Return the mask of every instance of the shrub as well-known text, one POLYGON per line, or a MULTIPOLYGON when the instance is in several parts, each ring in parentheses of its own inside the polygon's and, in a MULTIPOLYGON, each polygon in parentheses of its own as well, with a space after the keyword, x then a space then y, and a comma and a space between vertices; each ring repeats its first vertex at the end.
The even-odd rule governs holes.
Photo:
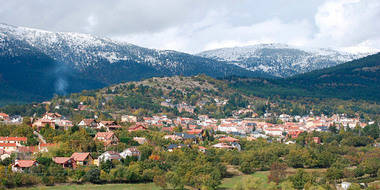
POLYGON ((100 170, 97 168, 91 168, 84 176, 84 180, 92 183, 99 183, 101 182, 100 177, 100 170))

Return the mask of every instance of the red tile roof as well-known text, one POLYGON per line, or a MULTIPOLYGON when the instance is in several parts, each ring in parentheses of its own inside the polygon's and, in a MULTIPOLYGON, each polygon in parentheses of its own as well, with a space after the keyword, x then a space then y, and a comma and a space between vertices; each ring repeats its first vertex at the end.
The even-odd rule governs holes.
POLYGON ((119 125, 108 125, 105 127, 110 128, 116 129, 123 128, 119 125))
POLYGON ((18 160, 15 162, 15 166, 23 168, 28 168, 33 166, 36 162, 37 161, 31 160, 18 160))
POLYGON ((102 137, 106 140, 111 139, 114 134, 114 132, 98 132, 95 136, 95 138, 102 137))
POLYGON ((76 161, 85 161, 87 157, 88 158, 90 155, 90 153, 73 153, 71 157, 72 158, 76 161))
POLYGON ((60 164, 64 164, 68 162, 68 161, 72 159, 71 157, 54 157, 53 160, 55 163, 60 164))
POLYGON ((84 121, 85 125, 89 126, 94 122, 96 122, 95 119, 84 119, 81 121, 84 121))
POLYGON ((0 141, 22 141, 26 142, 27 141, 27 137, 0 137, 0 141))
POLYGON ((51 117, 59 117, 63 116, 57 113, 47 113, 49 112, 45 113, 45 115, 47 115, 51 117))
POLYGON ((9 117, 9 115, 5 113, 0 113, 0 116, 5 117, 9 117))
POLYGON ((219 139, 219 141, 224 142, 239 142, 239 139, 237 139, 232 137, 226 136, 228 137, 223 137, 219 139))
POLYGON ((135 125, 137 126, 133 126, 128 129, 128 131, 133 131, 144 130, 148 129, 144 126, 142 125, 135 125))
POLYGON ((0 143, 0 147, 16 147, 17 146, 16 143, 0 143))
POLYGON ((199 149, 202 150, 200 149, 206 150, 208 149, 202 146, 198 146, 198 150, 199 149))

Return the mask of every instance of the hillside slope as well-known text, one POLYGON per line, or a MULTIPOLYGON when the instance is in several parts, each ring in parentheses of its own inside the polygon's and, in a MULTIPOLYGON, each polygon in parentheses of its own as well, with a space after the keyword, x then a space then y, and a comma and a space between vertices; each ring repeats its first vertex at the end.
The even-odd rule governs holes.
POLYGON ((299 75, 286 79, 277 79, 277 80, 253 78, 232 78, 228 79, 235 88, 260 96, 274 96, 278 95, 284 97, 308 97, 329 98, 356 99, 380 101, 380 53, 372 55, 336 66, 299 75))

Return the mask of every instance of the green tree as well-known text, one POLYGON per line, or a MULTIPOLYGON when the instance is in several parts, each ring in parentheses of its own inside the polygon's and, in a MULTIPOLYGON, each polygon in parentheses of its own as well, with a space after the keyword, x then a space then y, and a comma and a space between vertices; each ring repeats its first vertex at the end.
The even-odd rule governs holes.
POLYGON ((166 177, 165 175, 156 175, 158 176, 154 176, 153 181, 155 184, 156 185, 162 188, 162 189, 166 189, 167 188, 167 184, 166 177))
POLYGON ((186 184, 183 183, 182 176, 179 176, 177 173, 170 171, 166 173, 166 178, 168 183, 175 189, 184 189, 184 185, 186 184))
POLYGON ((303 189, 306 183, 311 181, 312 179, 312 177, 302 169, 298 169, 296 174, 290 177, 291 182, 292 181, 294 189, 303 189))
POLYGON ((100 183, 100 170, 97 168, 91 168, 91 169, 87 171, 87 172, 84 176, 84 180, 92 183, 100 183))
POLYGON ((339 179, 343 178, 344 174, 342 169, 334 167, 329 167, 331 168, 328 168, 326 175, 329 180, 334 181, 338 180, 339 179))

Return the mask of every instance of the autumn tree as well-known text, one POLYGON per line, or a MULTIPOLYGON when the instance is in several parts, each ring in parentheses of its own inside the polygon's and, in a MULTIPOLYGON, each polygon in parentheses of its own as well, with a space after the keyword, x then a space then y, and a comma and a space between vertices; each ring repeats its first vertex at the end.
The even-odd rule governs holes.
POLYGON ((286 173, 287 165, 285 163, 275 162, 271 165, 270 174, 268 177, 269 180, 275 182, 277 185, 281 181, 286 177, 286 173))

